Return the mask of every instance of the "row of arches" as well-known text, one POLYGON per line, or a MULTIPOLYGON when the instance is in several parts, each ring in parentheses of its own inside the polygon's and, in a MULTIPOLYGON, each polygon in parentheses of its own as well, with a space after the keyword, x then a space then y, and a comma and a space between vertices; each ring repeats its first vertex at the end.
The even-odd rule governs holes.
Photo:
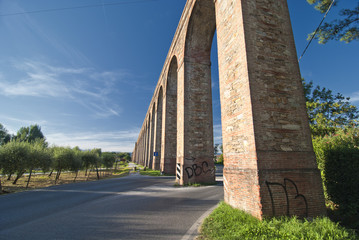
POLYGON ((169 174, 175 174, 178 165, 177 179, 179 183, 198 182, 214 182, 213 139, 213 125, 211 75, 211 63, 210 56, 213 39, 216 28, 215 9, 214 2, 210 0, 198 0, 196 1, 187 1, 180 23, 171 46, 170 50, 144 122, 134 151, 134 157, 135 161, 147 167, 169 174), (201 174, 197 171, 195 175, 191 168, 204 165, 205 169, 201 174))
POLYGON ((167 76, 164 81, 160 84, 157 94, 155 94, 150 106, 143 125, 133 153, 133 158, 135 162, 142 165, 155 170, 161 170, 161 172, 168 174, 174 174, 175 172, 177 141, 177 72, 178 66, 176 56, 173 56, 167 72, 167 76))
POLYGON ((223 178, 225 201, 235 207, 246 211, 259 218, 265 216, 284 215, 277 210, 287 205, 286 215, 315 216, 325 213, 323 190, 312 146, 305 102, 288 9, 287 0, 188 0, 185 7, 138 138, 133 154, 134 161, 147 167, 171 174, 175 174, 178 184, 199 183, 211 183, 215 182, 213 154, 213 131, 210 54, 214 34, 217 29, 222 131, 224 162, 223 178))

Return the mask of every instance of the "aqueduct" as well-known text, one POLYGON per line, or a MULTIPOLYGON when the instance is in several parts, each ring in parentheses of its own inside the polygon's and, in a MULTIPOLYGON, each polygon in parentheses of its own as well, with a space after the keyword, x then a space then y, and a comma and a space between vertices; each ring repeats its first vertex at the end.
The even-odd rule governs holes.
POLYGON ((187 0, 186 4, 138 138, 133 154, 134 162, 171 174, 176 174, 177 181, 182 185, 193 182, 208 183, 214 181, 212 104, 211 87, 211 68, 210 55, 213 37, 216 29, 217 33, 223 146, 224 154, 224 183, 225 201, 235 207, 246 211, 259 218, 264 216, 297 215, 302 217, 324 215, 325 211, 323 192, 320 174, 316 165, 305 106, 305 101, 287 4, 287 0, 187 0))

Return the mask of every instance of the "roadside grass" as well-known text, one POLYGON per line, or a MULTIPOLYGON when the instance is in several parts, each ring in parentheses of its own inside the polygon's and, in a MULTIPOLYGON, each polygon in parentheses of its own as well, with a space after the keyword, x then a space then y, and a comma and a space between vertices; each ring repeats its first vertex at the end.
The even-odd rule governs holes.
MULTIPOLYGON (((55 185, 55 181, 56 173, 52 173, 51 177, 48 173, 38 175, 33 175, 31 178, 28 189, 26 186, 28 179, 27 175, 21 177, 16 184, 12 184, 15 176, 10 179, 12 180, 7 180, 6 176, 1 177, 2 188, 4 193, 12 193, 24 191, 34 189, 43 188, 55 185)), ((56 185, 60 185, 65 184, 82 182, 93 181, 97 180, 97 175, 95 170, 88 173, 85 177, 85 171, 79 171, 75 181, 76 174, 72 172, 65 172, 61 173, 60 179, 58 180, 56 185)), ((99 170, 100 180, 104 179, 115 178, 121 177, 129 175, 130 170, 127 168, 121 168, 116 170, 99 170)))
POLYGON ((316 240, 317 239, 326 239, 339 240, 346 239, 351 240, 358 239, 359 236, 352 230, 346 229, 338 224, 333 222, 327 217, 316 218, 311 221, 305 220, 301 220, 295 217, 288 218, 288 217, 266 219, 261 221, 242 211, 233 208, 221 201, 218 208, 213 211, 211 215, 206 218, 203 223, 200 230, 200 236, 196 239, 201 240, 207 239, 210 240, 219 239, 223 240, 228 239, 232 240, 237 239, 249 239, 253 240, 276 239, 280 240, 283 239, 289 240, 304 239, 316 240))
POLYGON ((217 182, 212 182, 214 183, 190 183, 182 185, 181 185, 177 183, 174 184, 174 187, 201 187, 206 186, 217 185, 217 182))
POLYGON ((141 169, 140 172, 141 175, 154 176, 161 176, 161 172, 159 170, 155 170, 147 169, 145 170, 141 169))

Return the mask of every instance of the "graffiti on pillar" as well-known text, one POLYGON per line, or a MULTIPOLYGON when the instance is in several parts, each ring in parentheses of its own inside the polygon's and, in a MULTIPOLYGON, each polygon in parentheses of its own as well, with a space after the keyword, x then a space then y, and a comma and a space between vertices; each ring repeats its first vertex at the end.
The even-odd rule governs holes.
POLYGON ((192 166, 184 168, 187 174, 188 178, 192 178, 194 176, 199 176, 203 174, 208 174, 206 173, 211 172, 214 170, 210 168, 209 167, 208 162, 204 161, 200 166, 197 164, 193 164, 192 166))
POLYGON ((308 206, 307 201, 304 195, 299 193, 297 186, 294 181, 291 180, 287 178, 284 178, 284 184, 279 183, 275 182, 269 182, 267 181, 265 182, 269 192, 271 200, 272 206, 272 213, 274 217, 275 215, 275 207, 274 202, 275 198, 273 196, 272 189, 271 191, 271 186, 279 186, 283 188, 285 194, 286 202, 286 212, 287 216, 289 216, 290 206, 291 208, 290 201, 293 200, 293 199, 289 199, 288 190, 288 185, 286 184, 290 183, 294 186, 296 193, 296 194, 294 197, 294 199, 298 199, 302 199, 305 204, 306 209, 305 216, 306 217, 308 217, 308 206))

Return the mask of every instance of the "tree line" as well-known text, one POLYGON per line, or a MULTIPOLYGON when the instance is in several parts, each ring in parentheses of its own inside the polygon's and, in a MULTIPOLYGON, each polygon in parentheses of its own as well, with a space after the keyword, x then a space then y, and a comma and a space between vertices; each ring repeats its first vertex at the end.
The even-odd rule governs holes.
POLYGON ((83 151, 78 147, 73 148, 54 146, 49 147, 39 125, 32 125, 28 127, 23 127, 18 131, 16 135, 10 135, 1 123, 0 126, 0 169, 3 175, 7 176, 8 181, 14 176, 13 184, 16 184, 19 178, 23 176, 25 172, 29 173, 28 177, 27 188, 34 170, 40 170, 45 173, 50 172, 49 176, 56 172, 55 183, 59 180, 60 176, 63 171, 70 171, 76 173, 74 180, 75 181, 80 170, 85 170, 85 175, 88 175, 88 171, 92 169, 96 170, 97 178, 100 178, 98 167, 103 167, 108 169, 113 167, 117 159, 132 160, 129 153, 102 152, 99 148, 83 151))

